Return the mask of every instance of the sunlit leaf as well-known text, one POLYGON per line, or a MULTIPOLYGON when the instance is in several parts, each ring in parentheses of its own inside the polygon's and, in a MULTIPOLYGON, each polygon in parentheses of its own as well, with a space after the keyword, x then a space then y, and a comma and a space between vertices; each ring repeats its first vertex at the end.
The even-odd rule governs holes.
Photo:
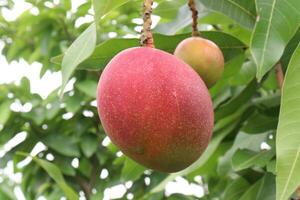
POLYGON ((249 168, 253 166, 264 167, 271 159, 274 156, 275 152, 273 151, 269 151, 265 150, 260 152, 255 152, 250 150, 244 149, 234 152, 236 153, 232 156, 232 162, 233 168, 236 172, 237 171, 249 168))
POLYGON ((300 86, 299 82, 300 66, 300 46, 299 44, 291 59, 286 75, 282 94, 282 98, 276 142, 277 162, 276 169, 277 173, 276 186, 276 199, 281 200, 285 200, 289 198, 292 193, 296 190, 300 183, 300 170, 299 172, 300 164, 300 114, 299 110, 300 106, 299 96, 300 86))
POLYGON ((92 54, 95 48, 96 44, 96 28, 95 24, 91 24, 73 43, 68 49, 64 55, 62 62, 62 82, 61 93, 62 95, 63 90, 72 74, 78 65, 92 54))
POLYGON ((134 181, 140 177, 143 173, 145 171, 145 167, 142 166, 137 163, 129 158, 126 157, 124 165, 122 169, 121 175, 121 179, 124 181, 130 181, 128 180, 134 181))
POLYGON ((112 10, 115 9, 128 2, 132 0, 93 0, 93 3, 95 15, 95 21, 97 21, 101 19, 101 18, 107 14, 112 10))
POLYGON ((255 22, 256 16, 255 5, 255 1, 233 0, 201 0, 202 3, 209 8, 221 12, 230 17, 236 21, 241 25, 249 29, 253 27, 255 22))
POLYGON ((33 159, 49 174, 49 175, 59 186, 64 192, 68 199, 77 199, 79 198, 75 191, 69 186, 67 184, 60 170, 57 166, 50 162, 36 158, 33 159))
POLYGON ((300 24, 300 2, 297 0, 256 0, 258 16, 257 22, 254 30, 252 35, 251 46, 250 50, 251 50, 254 60, 257 66, 257 77, 260 81, 264 75, 273 67, 283 54, 284 49, 288 42, 293 36, 296 32, 300 24))

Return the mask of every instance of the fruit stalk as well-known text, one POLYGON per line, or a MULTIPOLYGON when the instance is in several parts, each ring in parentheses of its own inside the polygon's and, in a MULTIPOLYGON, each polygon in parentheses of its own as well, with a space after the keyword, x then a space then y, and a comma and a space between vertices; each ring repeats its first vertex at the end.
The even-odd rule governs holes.
POLYGON ((153 36, 151 30, 152 21, 151 17, 152 11, 153 0, 144 0, 143 5, 143 19, 144 23, 143 24, 143 28, 141 34, 141 46, 145 47, 149 47, 154 48, 154 43, 153 36))
POLYGON ((198 12, 196 6, 196 4, 194 0, 189 0, 189 3, 188 4, 192 13, 192 21, 193 19, 192 26, 192 37, 193 35, 195 37, 200 36, 200 34, 197 27, 198 23, 197 21, 198 19, 198 12))
POLYGON ((282 91, 283 84, 284 78, 284 76, 281 63, 277 63, 275 67, 275 69, 276 77, 279 89, 282 91))

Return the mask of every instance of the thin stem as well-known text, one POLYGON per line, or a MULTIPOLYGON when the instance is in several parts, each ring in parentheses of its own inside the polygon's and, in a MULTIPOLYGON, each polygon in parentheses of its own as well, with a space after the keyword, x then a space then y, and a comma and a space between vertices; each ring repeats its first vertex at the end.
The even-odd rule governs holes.
POLYGON ((82 189, 84 193, 86 198, 89 199, 91 194, 90 188, 88 182, 83 179, 83 178, 78 175, 76 175, 75 178, 77 182, 80 186, 82 189))
POLYGON ((279 89, 282 91, 283 84, 284 80, 284 76, 281 63, 277 63, 275 67, 275 69, 276 77, 279 89))
POLYGON ((153 0, 144 0, 143 5, 143 18, 144 24, 143 22, 143 27, 141 35, 141 45, 145 47, 149 47, 153 48, 154 47, 154 43, 153 36, 151 30, 152 21, 151 17, 152 11, 153 0))
POLYGON ((194 37, 200 36, 200 33, 199 33, 197 25, 198 25, 198 12, 196 6, 195 0, 189 0, 189 3, 188 4, 192 13, 192 20, 193 18, 192 27, 192 36, 196 36, 194 37))

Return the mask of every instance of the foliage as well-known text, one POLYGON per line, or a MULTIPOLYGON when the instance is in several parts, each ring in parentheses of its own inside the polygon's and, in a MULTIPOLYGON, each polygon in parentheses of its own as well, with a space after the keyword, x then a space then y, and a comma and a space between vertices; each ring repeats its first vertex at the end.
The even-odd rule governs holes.
MULTIPOLYGON (((174 194, 166 196, 166 185, 178 176, 184 177, 189 183, 202 186, 204 190, 203 199, 257 200, 276 199, 284 200, 290 198, 300 184, 299 131, 299 64, 300 57, 299 50, 300 2, 296 0, 259 0, 253 1, 231 0, 198 0, 197 5, 200 12, 201 35, 219 45, 225 57, 225 71, 221 80, 210 90, 215 110, 215 122, 214 135, 207 150, 193 165, 178 173, 166 174, 146 169, 120 153, 114 145, 108 141, 98 118, 95 102, 95 92, 99 75, 111 58, 124 49, 139 45, 138 37, 141 26, 140 20, 141 0, 108 1, 104 0, 87 1, 74 10, 70 0, 51 1, 41 0, 26 0, 31 8, 12 21, 7 21, 3 11, 12 9, 17 1, 4 1, 0 3, 0 39, 4 46, 2 53, 9 62, 23 60, 29 63, 38 62, 42 64, 41 77, 48 71, 62 71, 64 87, 69 79, 75 80, 73 89, 67 92, 55 90, 45 99, 38 95, 30 93, 31 83, 25 76, 19 84, 0 84, 0 199, 16 199, 14 188, 20 187, 27 199, 31 200, 43 196, 47 199, 54 200, 64 196, 72 200, 84 195, 88 199, 103 199, 108 189, 120 184, 127 189, 121 200, 132 195, 134 199, 200 199, 193 195, 174 194), (279 62, 287 72, 282 97, 277 85, 274 65, 279 62), (1 172, 6 168, 13 164, 14 173, 22 173, 22 183, 14 182, 1 172), (7 143, 24 134, 24 140, 12 147, 7 149, 7 143), (42 144, 46 147, 38 153, 33 154, 33 148, 42 144), (94 19, 81 23, 84 16, 94 19), (19 105, 20 109, 12 109, 13 105, 19 105), (24 109, 25 105, 31 105, 29 110, 24 109), (197 179, 202 176, 202 182, 197 179)), ((154 37, 156 48, 172 53, 179 42, 191 35, 191 17, 185 0, 159 0, 153 13, 161 18, 154 30, 154 37)))

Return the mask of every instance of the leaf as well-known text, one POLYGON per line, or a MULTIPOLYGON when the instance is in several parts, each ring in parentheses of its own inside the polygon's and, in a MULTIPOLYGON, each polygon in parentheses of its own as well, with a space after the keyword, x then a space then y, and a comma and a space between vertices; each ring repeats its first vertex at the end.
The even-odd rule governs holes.
POLYGON ((234 154, 238 149, 248 149, 254 151, 259 151, 260 149, 260 144, 265 141, 266 141, 268 134, 266 133, 253 135, 247 134, 240 132, 236 137, 232 146, 231 149, 228 150, 224 156, 220 158, 218 168, 218 173, 221 175, 227 174, 228 172, 232 171, 232 166, 231 161, 234 154))
POLYGON ((189 196, 182 194, 174 194, 170 196, 165 200, 193 200, 195 199, 191 196, 189 196))
POLYGON ((300 2, 297 0, 256 0, 258 15, 257 23, 253 32, 251 42, 250 49, 255 62, 257 67, 257 79, 261 80, 264 75, 273 67, 283 54, 284 49, 288 42, 293 36, 296 32, 300 24, 300 2))
POLYGON ((114 9, 115 9, 121 6, 130 1, 131 0, 93 0, 93 3, 95 15, 95 19, 96 23, 98 21, 104 16, 114 9))
POLYGON ((121 180, 126 181, 134 181, 140 177, 144 172, 146 168, 140 165, 134 161, 127 157, 126 157, 124 165, 122 169, 121 176, 121 180))
POLYGON ((85 156, 89 158, 90 157, 95 153, 97 149, 99 144, 98 140, 94 137, 90 135, 85 135, 87 136, 83 136, 81 139, 80 148, 81 146, 82 152, 83 152, 85 156))
POLYGON ((54 164, 45 160, 37 159, 39 158, 34 158, 34 161, 42 167, 48 174, 58 185, 64 192, 68 199, 72 200, 79 199, 79 198, 75 191, 69 186, 67 184, 65 181, 63 176, 59 168, 54 164))
MULTIPOLYGON (((240 77, 237 74, 241 67, 245 59, 245 55, 242 53, 240 53, 230 60, 225 63, 224 70, 223 74, 221 78, 209 91, 214 102, 214 106, 216 107, 222 102, 219 102, 223 99, 219 97, 221 96, 221 91, 228 87, 228 81, 232 79, 236 80, 240 77)), ((228 95, 231 96, 231 95, 232 94, 228 95)))
MULTIPOLYGON (((115 38, 106 41, 98 45, 92 55, 78 66, 78 69, 93 70, 103 70, 110 60, 118 53, 125 49, 133 47, 137 47, 139 44, 139 39, 127 39, 115 38)), ((239 54, 243 52, 243 49, 247 46, 239 40, 226 33, 210 31, 202 31, 202 37, 209 39, 216 43, 221 49, 224 55, 226 61, 227 61, 239 54)), ((173 53, 178 44, 184 39, 190 37, 190 33, 186 34, 181 34, 173 36, 169 36, 158 34, 154 34, 154 39, 156 44, 156 48, 166 51, 170 53, 173 53)), ((51 59, 52 63, 60 64, 63 56, 59 55, 51 59)))
POLYGON ((82 97, 78 95, 75 95, 71 96, 66 96, 64 97, 64 101, 66 104, 66 110, 69 112, 73 113, 77 113, 81 107, 82 97))
POLYGON ((75 143, 74 138, 70 137, 72 136, 67 136, 62 133, 61 133, 51 132, 53 133, 49 133, 49 135, 44 138, 43 141, 45 144, 57 152, 63 155, 72 157, 76 157, 80 156, 80 153, 78 145, 75 143))
POLYGON ((232 98, 230 101, 223 105, 218 108, 215 113, 215 120, 219 121, 218 120, 234 112, 243 105, 250 101, 251 98, 256 91, 257 84, 255 80, 254 80, 242 90, 237 96, 232 98))
POLYGON ((255 63, 251 60, 252 61, 244 62, 239 72, 235 74, 235 76, 230 80, 230 84, 236 86, 242 85, 246 85, 250 83, 255 77, 256 71, 255 63))
POLYGON ((201 0, 202 3, 207 7, 216 11, 217 11, 221 12, 230 17, 240 24, 242 26, 246 28, 250 29, 254 26, 256 17, 255 5, 255 1, 253 0, 248 1, 242 0, 201 0))
POLYGON ((239 200, 252 200, 256 199, 257 194, 261 186, 262 179, 261 181, 261 179, 254 184, 243 194, 239 200))
POLYGON ((183 4, 187 2, 184 0, 179 0, 175 1, 163 1, 160 3, 158 5, 153 11, 153 14, 158 15, 163 18, 166 18, 171 19, 175 18, 178 12, 178 8, 183 5, 183 4))
POLYGON ((287 45, 281 58, 281 60, 280 58, 282 64, 284 68, 287 68, 291 57, 292 57, 293 53, 297 47, 299 43, 300 39, 300 27, 299 27, 296 33, 292 39, 291 39, 287 45))
POLYGON ((249 117, 249 118, 242 129, 244 132, 252 134, 258 133, 262 133, 266 131, 273 130, 274 130, 277 128, 278 120, 277 118, 273 117, 266 116, 266 115, 255 112, 254 114, 249 117))
POLYGON ((86 80, 82 81, 76 84, 77 89, 89 96, 93 98, 96 98, 96 92, 97 86, 97 82, 96 82, 92 80, 86 80))
POLYGON ((94 23, 93 23, 76 39, 68 49, 65 54, 62 61, 62 79, 61 96, 62 94, 64 89, 69 79, 74 71, 80 63, 81 63, 90 56, 93 52, 96 46, 96 27, 94 23))
POLYGON ((244 178, 240 177, 235 180, 231 182, 225 190, 224 193, 224 198, 223 196, 222 200, 238 200, 242 194, 246 191, 249 186, 249 184, 244 178))
POLYGON ((300 133, 300 114, 299 110, 300 106, 299 96, 300 86, 299 82, 300 66, 300 46, 299 44, 293 55, 289 64, 284 83, 282 95, 281 106, 279 118, 279 122, 277 130, 276 146, 277 160, 276 169, 277 173, 276 186, 276 199, 280 200, 284 200, 288 199, 291 194, 296 190, 300 183, 300 133))
POLYGON ((240 150, 236 151, 232 158, 232 165, 234 170, 237 171, 238 171, 249 168, 254 166, 263 167, 270 161, 275 154, 275 152, 271 151, 264 150, 260 152, 255 152, 250 150, 244 149, 238 149, 240 150))
POLYGON ((0 130, 2 130, 2 129, 9 118, 11 113, 10 107, 11 103, 10 101, 5 101, 1 104, 0 105, 0 130))
POLYGON ((274 175, 270 173, 266 173, 262 180, 260 188, 257 195, 256 200, 272 200, 276 199, 276 190, 275 181, 275 177, 274 175))
POLYGON ((1 182, 0 185, 0 199, 11 200, 15 200, 16 198, 14 194, 13 188, 6 182, 1 182))
POLYGON ((276 162, 277 161, 273 160, 272 161, 268 163, 267 168, 267 172, 274 173, 272 174, 276 175, 276 162))

